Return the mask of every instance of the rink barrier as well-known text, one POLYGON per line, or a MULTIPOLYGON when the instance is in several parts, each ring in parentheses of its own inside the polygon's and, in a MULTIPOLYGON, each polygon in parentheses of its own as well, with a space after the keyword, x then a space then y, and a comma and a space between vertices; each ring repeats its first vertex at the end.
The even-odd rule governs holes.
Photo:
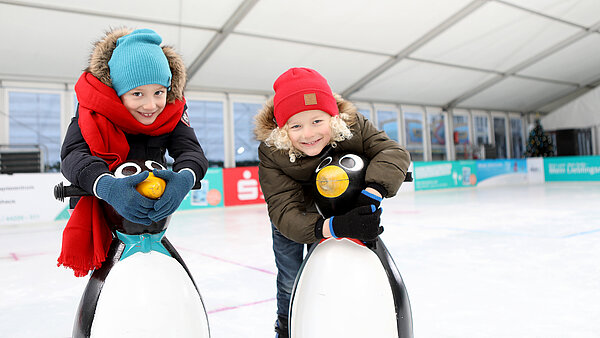
MULTIPOLYGON (((487 160, 413 162, 408 171, 413 173, 414 181, 402 183, 399 193, 438 189, 483 187, 522 184, 541 184, 545 182, 567 181, 600 181, 600 156, 565 157, 487 160)), ((68 219, 69 215, 66 202, 62 203, 54 199, 53 192, 54 186, 60 182, 68 183, 60 173, 32 173, 30 174, 0 174, 0 226, 17 224, 44 223, 68 219)), ((258 179, 258 167, 239 167, 237 168, 210 168, 202 181, 201 189, 191 191, 182 202, 178 210, 194 210, 206 208, 223 207, 265 203, 258 179)))

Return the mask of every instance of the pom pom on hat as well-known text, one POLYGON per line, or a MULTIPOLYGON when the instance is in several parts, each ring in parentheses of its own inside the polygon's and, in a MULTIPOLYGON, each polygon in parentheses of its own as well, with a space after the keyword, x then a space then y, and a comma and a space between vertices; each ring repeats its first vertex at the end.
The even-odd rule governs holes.
POLYGON ((291 68, 278 77, 273 86, 275 92, 274 101, 274 114, 278 127, 283 127, 291 116, 303 111, 312 110, 320 110, 336 117, 339 113, 336 100, 329 85, 324 77, 315 70, 307 68, 291 68))
POLYGON ((163 39, 151 29, 138 29, 118 39, 111 58, 108 63, 110 71, 110 75, 113 87, 119 96, 139 86, 150 84, 159 84, 169 89, 172 76, 168 61, 160 45, 163 39))

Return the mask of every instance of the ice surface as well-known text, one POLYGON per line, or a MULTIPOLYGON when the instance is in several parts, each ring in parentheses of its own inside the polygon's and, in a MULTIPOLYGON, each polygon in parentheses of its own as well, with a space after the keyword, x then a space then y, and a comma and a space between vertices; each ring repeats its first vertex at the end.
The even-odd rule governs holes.
MULTIPOLYGON (((600 337, 600 229, 600 184, 587 182, 534 185, 404 193, 383 202, 382 222, 385 228, 382 237, 404 279, 412 306, 415 338, 462 337, 600 337)), ((180 212, 174 215, 166 235, 182 256, 194 276, 207 308, 213 338, 274 337, 273 328, 275 317, 275 271, 269 223, 265 205, 180 212)), ((75 313, 88 278, 75 278, 71 271, 56 266, 64 222, 0 227, 0 337, 70 337, 75 313)))

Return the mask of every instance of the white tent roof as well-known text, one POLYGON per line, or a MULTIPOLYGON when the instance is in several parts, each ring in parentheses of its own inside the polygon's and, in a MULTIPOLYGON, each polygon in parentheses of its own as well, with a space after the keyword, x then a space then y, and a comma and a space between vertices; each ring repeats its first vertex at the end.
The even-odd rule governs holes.
POLYGON ((173 1, 143 0, 7 0, 0 0, 0 28, 3 40, 0 46, 0 81, 14 80, 74 83, 86 65, 92 42, 97 40, 109 27, 154 28, 167 44, 174 46, 183 56, 189 69, 189 90, 271 94, 273 80, 289 67, 304 66, 317 69, 327 78, 334 90, 353 100, 509 111, 547 111, 600 84, 600 1, 596 0, 319 0, 188 0, 173 1))

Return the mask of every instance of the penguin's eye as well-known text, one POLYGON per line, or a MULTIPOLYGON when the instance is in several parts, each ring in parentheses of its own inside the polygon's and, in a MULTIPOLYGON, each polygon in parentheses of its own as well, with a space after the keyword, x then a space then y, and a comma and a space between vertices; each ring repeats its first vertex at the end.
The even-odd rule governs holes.
POLYGON ((332 162, 332 157, 328 156, 330 157, 327 157, 323 160, 320 163, 317 167, 315 171, 315 173, 319 172, 320 170, 328 165, 332 162))
POLYGON ((340 158, 339 162, 340 166, 349 171, 359 171, 363 169, 364 165, 363 159, 358 156, 353 154, 349 154, 340 158))
POLYGON ((165 170, 165 167, 159 163, 155 161, 151 160, 146 160, 145 163, 146 168, 147 168, 151 171, 154 169, 161 170, 165 170))
POLYGON ((115 177, 120 178, 121 178, 137 174, 141 172, 142 171, 139 165, 135 163, 131 162, 127 162, 127 163, 122 164, 116 169, 114 173, 115 177))

